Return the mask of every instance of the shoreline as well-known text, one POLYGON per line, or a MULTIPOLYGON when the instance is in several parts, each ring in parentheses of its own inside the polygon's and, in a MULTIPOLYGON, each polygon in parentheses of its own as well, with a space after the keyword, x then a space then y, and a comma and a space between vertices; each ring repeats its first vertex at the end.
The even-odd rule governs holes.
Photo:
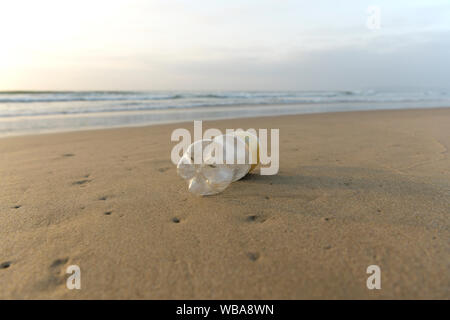
MULTIPOLYGON (((63 130, 54 129, 44 130, 40 132, 19 132, 12 134, 8 134, 0 135, 0 139, 29 136, 76 132, 103 130, 130 128, 138 128, 152 126, 176 124, 197 120, 198 119, 186 120, 179 120, 157 121, 149 123, 126 124, 110 126, 99 126, 80 128, 71 128, 63 130)), ((266 115, 251 114, 238 117, 231 115, 223 117, 204 118, 203 121, 237 120, 244 119, 276 117, 301 115, 318 114, 350 113, 355 112, 387 111, 414 110, 436 110, 450 108, 450 106, 442 106, 426 107, 418 106, 420 107, 402 108, 390 108, 351 110, 323 111, 311 112, 303 112, 274 114, 270 113, 266 115)), ((157 109, 159 110, 136 111, 129 112, 99 113, 104 116, 113 115, 118 116, 126 114, 130 114, 138 116, 148 113, 173 113, 178 115, 182 115, 182 110, 178 109, 157 109)), ((96 117, 97 113, 79 115, 79 114, 59 116, 38 116, 44 120, 46 118, 50 119, 70 117, 96 117)), ((207 111, 211 107, 200 107, 196 108, 189 108, 185 110, 188 113, 207 111)), ((237 105, 232 108, 245 108, 249 105, 237 105)), ((272 108, 280 105, 264 105, 265 108, 272 108)), ((33 119, 33 117, 24 116, 20 119, 33 119)), ((298 106, 298 104, 287 104, 281 106, 298 106)), ((0 122, 8 122, 9 118, 6 118, 0 122)), ((261 107, 261 105, 252 105, 256 108, 261 107)), ((11 121, 15 120, 11 118, 11 121)))

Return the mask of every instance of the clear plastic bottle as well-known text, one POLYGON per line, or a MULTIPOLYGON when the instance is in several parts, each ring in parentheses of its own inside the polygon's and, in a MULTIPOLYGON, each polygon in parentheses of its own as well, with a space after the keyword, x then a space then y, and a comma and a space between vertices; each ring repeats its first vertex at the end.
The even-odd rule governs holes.
POLYGON ((238 131, 232 134, 218 136, 213 139, 205 139, 197 141, 191 144, 177 165, 177 171, 180 176, 188 182, 188 188, 190 192, 199 195, 210 195, 219 193, 226 189, 230 183, 238 180, 243 177, 257 165, 258 155, 257 138, 250 133, 242 131, 238 131))

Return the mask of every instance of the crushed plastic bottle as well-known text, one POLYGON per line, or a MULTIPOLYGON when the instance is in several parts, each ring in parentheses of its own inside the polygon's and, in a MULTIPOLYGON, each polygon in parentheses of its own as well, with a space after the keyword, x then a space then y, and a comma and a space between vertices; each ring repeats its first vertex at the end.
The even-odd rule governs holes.
POLYGON ((178 175, 187 181, 189 191, 198 195, 211 195, 219 193, 226 189, 230 183, 239 180, 256 167, 258 163, 258 146, 257 137, 248 132, 238 131, 234 133, 218 136, 213 139, 204 139, 192 143, 178 163, 177 168, 178 175))

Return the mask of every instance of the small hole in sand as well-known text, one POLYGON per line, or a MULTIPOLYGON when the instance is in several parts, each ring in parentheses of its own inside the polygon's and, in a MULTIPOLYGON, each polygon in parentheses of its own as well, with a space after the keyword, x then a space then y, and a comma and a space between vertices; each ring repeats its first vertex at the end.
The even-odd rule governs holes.
POLYGON ((52 264, 51 265, 52 268, 57 267, 61 265, 63 265, 67 263, 69 259, 69 258, 65 257, 67 258, 61 258, 54 260, 52 264))
POLYGON ((14 209, 18 209, 21 208, 21 205, 17 205, 13 206, 14 209))
POLYGON ((98 199, 104 201, 107 200, 108 197, 107 196, 103 196, 98 199))
POLYGON ((255 252, 249 252, 248 251, 247 256, 251 261, 255 261, 259 259, 260 256, 259 253, 255 252))
POLYGON ((172 217, 172 222, 175 223, 179 223, 180 221, 180 219, 176 217, 174 217, 173 219, 172 217))
POLYGON ((82 185, 87 183, 91 181, 92 180, 85 179, 83 180, 76 181, 71 184, 75 185, 82 185))
POLYGON ((11 263, 12 262, 6 261, 8 262, 4 262, 0 264, 0 269, 6 269, 10 267, 11 263))
POLYGON ((108 211, 103 213, 106 215, 110 215, 113 213, 110 211, 108 211))

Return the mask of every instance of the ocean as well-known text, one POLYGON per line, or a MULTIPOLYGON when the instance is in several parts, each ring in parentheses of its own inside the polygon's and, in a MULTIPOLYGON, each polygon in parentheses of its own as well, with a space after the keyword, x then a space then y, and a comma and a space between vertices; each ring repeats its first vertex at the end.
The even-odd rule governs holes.
POLYGON ((0 92, 0 136, 5 136, 127 126, 135 126, 186 121, 294 114, 366 110, 450 107, 450 91, 442 90, 412 90, 408 91, 356 90, 354 91, 231 91, 223 92, 179 91, 151 91, 147 92, 115 91, 8 91, 0 92))

